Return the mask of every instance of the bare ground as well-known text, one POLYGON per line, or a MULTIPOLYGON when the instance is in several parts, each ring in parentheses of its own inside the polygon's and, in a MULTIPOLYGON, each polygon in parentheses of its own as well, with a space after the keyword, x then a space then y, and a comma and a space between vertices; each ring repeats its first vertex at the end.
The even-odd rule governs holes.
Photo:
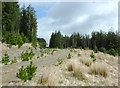
MULTIPOLYGON (((118 86, 118 56, 115 57, 101 52, 95 53, 96 60, 97 61, 93 62, 90 57, 91 52, 93 52, 92 50, 74 49, 73 53, 72 51, 71 53, 69 49, 57 49, 53 55, 47 55, 47 54, 43 57, 36 59, 35 56, 32 63, 38 67, 37 69, 36 76, 30 81, 25 82, 21 80, 16 77, 16 73, 21 66, 24 65, 26 65, 25 66, 29 64, 29 61, 23 62, 19 61, 20 58, 17 58, 19 62, 16 63, 11 65, 6 65, 6 66, 2 64, 0 65, 0 69, 2 69, 2 85, 13 86, 15 85, 20 86, 118 86), (63 59, 63 63, 59 65, 56 59, 59 59, 57 58, 63 59), (70 53, 72 56, 72 58, 71 59, 67 59, 67 55, 70 53), (80 55, 82 56, 78 56, 78 52, 80 55), (71 67, 73 69, 70 71, 71 67), (103 76, 106 75, 106 77, 103 76), (96 74, 93 73, 95 72, 96 74)), ((5 53, 6 49, 7 50, 11 60, 15 56, 19 57, 19 56, 22 51, 29 50, 28 48, 32 45, 29 44, 26 44, 19 49, 17 49, 17 46, 13 46, 15 47, 9 49, 9 48, 4 47, 4 48, 1 53, 5 53)), ((40 54, 39 49, 35 50, 34 48, 34 53, 36 53, 36 56, 40 54)))

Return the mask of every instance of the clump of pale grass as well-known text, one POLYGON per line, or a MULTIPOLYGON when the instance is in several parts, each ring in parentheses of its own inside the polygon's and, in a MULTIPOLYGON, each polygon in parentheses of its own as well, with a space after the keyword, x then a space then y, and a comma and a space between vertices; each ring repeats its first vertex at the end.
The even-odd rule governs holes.
POLYGON ((85 71, 86 72, 84 67, 82 66, 83 65, 76 62, 75 61, 73 65, 72 63, 73 67, 73 75, 79 79, 80 80, 85 80, 86 79, 85 75, 85 71))
POLYGON ((99 52, 95 54, 95 57, 99 59, 101 59, 101 60, 106 58, 104 53, 100 52, 99 52))
POLYGON ((68 66, 68 71, 73 71, 73 68, 72 63, 69 63, 68 66))
POLYGON ((52 86, 56 86, 57 84, 57 79, 54 73, 52 71, 50 74, 50 71, 45 70, 42 75, 40 81, 39 79, 40 82, 38 83, 41 83, 43 85, 52 86))
POLYGON ((46 84, 48 81, 48 80, 50 73, 49 71, 45 70, 42 75, 41 78, 41 82, 42 84, 46 84))
POLYGON ((88 58, 80 58, 80 62, 86 65, 87 66, 91 66, 92 62, 92 59, 88 58))
POLYGON ((105 63, 96 63, 92 64, 89 70, 90 75, 91 74, 100 75, 104 77, 107 77, 108 75, 108 71, 107 67, 105 63))
POLYGON ((56 86, 57 84, 57 79, 55 75, 54 74, 50 74, 48 80, 48 86, 56 86))

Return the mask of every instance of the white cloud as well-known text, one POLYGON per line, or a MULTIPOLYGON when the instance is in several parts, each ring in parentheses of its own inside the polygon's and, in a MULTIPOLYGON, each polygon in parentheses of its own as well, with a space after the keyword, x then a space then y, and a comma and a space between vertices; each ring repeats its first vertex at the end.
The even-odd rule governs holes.
POLYGON ((115 29, 117 29, 118 21, 117 22, 118 16, 118 3, 116 2, 98 2, 92 3, 84 2, 86 3, 81 2, 77 3, 79 2, 73 3, 70 2, 66 3, 57 3, 53 6, 52 6, 50 10, 49 9, 46 15, 48 15, 47 16, 38 20, 38 36, 41 37, 45 38, 47 41, 48 44, 52 32, 54 32, 56 30, 61 30, 62 33, 65 34, 69 35, 74 32, 80 32, 82 34, 90 33, 93 30, 98 30, 103 29, 101 30, 108 31, 112 26, 115 29))

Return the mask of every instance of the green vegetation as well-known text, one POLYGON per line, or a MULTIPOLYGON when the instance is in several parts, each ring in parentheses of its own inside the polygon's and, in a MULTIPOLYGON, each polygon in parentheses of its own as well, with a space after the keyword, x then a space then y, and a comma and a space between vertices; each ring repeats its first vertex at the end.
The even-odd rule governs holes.
POLYGON ((102 47, 98 50, 104 53, 106 53, 107 52, 105 48, 103 47, 102 47))
POLYGON ((20 79, 25 81, 23 82, 26 82, 28 78, 27 77, 27 73, 25 68, 24 67, 23 65, 19 70, 19 71, 20 72, 16 73, 16 77, 20 78, 20 79))
POLYGON ((74 53, 77 53, 76 49, 75 51, 74 49, 74 53))
POLYGON ((71 54, 69 53, 67 58, 70 59, 71 58, 71 54))
POLYGON ((45 53, 41 52, 41 57, 45 55, 43 54, 45 53))
MULTIPOLYGON (((70 48, 68 47, 75 48, 86 49, 86 48, 94 50, 95 53, 99 52, 97 51, 99 50, 103 52, 106 52, 104 51, 106 50, 108 51, 112 49, 116 50, 115 51, 115 52, 119 52, 120 50, 119 46, 120 42, 120 36, 118 36, 118 31, 115 32, 117 33, 113 32, 110 31, 108 32, 101 31, 97 32, 93 31, 91 34, 91 39, 90 36, 85 34, 86 35, 82 35, 79 33, 73 33, 70 37, 66 35, 64 37, 59 30, 57 33, 57 30, 54 34, 53 32, 50 39, 50 43, 49 47, 52 48, 70 48), (105 49, 105 50, 101 50, 104 49, 105 49)), ((72 50, 71 51, 72 53, 72 50)))
POLYGON ((53 49, 51 53, 51 55, 53 55, 55 50, 53 49))
POLYGON ((63 62, 63 60, 59 58, 57 60, 59 64, 62 64, 63 62))
POLYGON ((12 64, 17 62, 16 58, 15 56, 11 63, 12 64))
POLYGON ((9 61, 10 63, 9 57, 7 52, 5 52, 4 56, 2 58, 2 64, 3 62, 6 66, 8 63, 9 61))
POLYGON ((45 48, 47 44, 45 40, 46 39, 41 38, 37 38, 37 40, 39 44, 40 48, 39 46, 40 49, 45 48))
POLYGON ((33 58, 33 56, 36 54, 32 52, 34 51, 31 49, 30 53, 28 53, 27 49, 25 53, 23 52, 21 53, 21 57, 22 61, 28 61, 33 58))
POLYGON ((20 68, 18 73, 16 73, 16 77, 21 78, 19 79, 24 80, 25 83, 27 80, 31 80, 36 74, 35 71, 36 73, 37 67, 34 65, 33 64, 32 60, 30 63, 30 65, 28 65, 25 69, 23 65, 21 68, 20 68))
POLYGON ((98 50, 97 46, 95 46, 94 51, 96 54, 98 51, 98 50))
POLYGON ((78 56, 81 56, 80 52, 79 54, 78 52, 78 56))
POLYGON ((36 41, 32 42, 33 49, 34 47, 37 51, 37 42, 36 41))
POLYGON ((102 47, 98 50, 104 53, 110 54, 111 55, 116 56, 118 52, 114 49, 113 48, 109 50, 107 50, 103 47, 102 47))
MULTIPOLYGON (((37 19, 34 8, 30 5, 26 7, 24 4, 21 9, 18 3, 18 2, 2 2, 2 42, 4 42, 10 45, 9 46, 11 49, 12 45, 18 45, 18 49, 19 48, 25 43, 32 42, 34 42, 32 43, 37 42, 37 37, 36 39, 37 33, 37 19)), ((33 45, 34 47, 34 44, 33 45)))
POLYGON ((37 59, 40 58, 38 54, 37 59))
POLYGON ((72 51, 74 50, 70 49, 71 52, 74 52, 72 51))
POLYGON ((81 49, 82 49, 81 45, 80 48, 81 49))
POLYGON ((63 42, 64 44, 63 39, 63 37, 60 31, 54 33, 52 33, 50 41, 50 43, 49 47, 52 48, 63 48, 63 42))
POLYGON ((32 48, 29 54, 31 60, 35 54, 34 52, 33 54, 33 50, 32 48))
POLYGON ((94 56, 93 51, 90 56, 94 62, 95 60, 96 62, 95 54, 94 56))
POLYGON ((109 54, 115 56, 117 55, 117 52, 113 49, 111 49, 106 52, 109 54))

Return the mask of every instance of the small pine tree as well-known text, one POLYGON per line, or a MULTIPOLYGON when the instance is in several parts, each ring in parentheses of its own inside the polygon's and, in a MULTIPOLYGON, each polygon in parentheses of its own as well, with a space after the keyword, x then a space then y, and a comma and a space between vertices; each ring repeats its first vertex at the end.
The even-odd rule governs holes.
POLYGON ((95 60, 96 62, 95 54, 94 56, 93 51, 90 56, 94 62, 95 60))
POLYGON ((17 62, 16 58, 15 56, 11 63, 12 64, 17 62))
POLYGON ((63 60, 59 58, 57 60, 59 64, 62 64, 63 62, 63 60))
POLYGON ((98 50, 97 46, 95 46, 94 51, 96 54, 98 51, 98 50))
POLYGON ((67 58, 70 59, 71 58, 71 54, 69 53, 67 58))
POLYGON ((30 59, 32 59, 35 54, 34 52, 33 54, 33 50, 32 48, 29 54, 30 55, 30 59))
POLYGON ((25 83, 27 80, 31 80, 36 74, 35 71, 36 73, 37 67, 34 65, 33 64, 32 60, 30 63, 30 65, 28 65, 25 69, 23 65, 21 68, 20 68, 18 73, 16 73, 16 77, 21 78, 19 79, 24 80, 25 83))
POLYGON ((79 54, 78 52, 78 56, 81 56, 80 52, 79 54))
POLYGON ((35 71, 36 73, 37 68, 34 64, 33 66, 33 62, 31 61, 29 66, 26 67, 26 71, 28 76, 28 80, 30 80, 36 75, 35 71))
POLYGON ((8 63, 9 61, 10 63, 9 57, 7 51, 4 55, 4 57, 2 57, 2 64, 3 62, 6 66, 8 63))
POLYGON ((25 70, 23 65, 19 70, 19 71, 20 72, 16 73, 16 77, 21 78, 19 79, 24 80, 25 83, 28 79, 26 69, 25 70))

